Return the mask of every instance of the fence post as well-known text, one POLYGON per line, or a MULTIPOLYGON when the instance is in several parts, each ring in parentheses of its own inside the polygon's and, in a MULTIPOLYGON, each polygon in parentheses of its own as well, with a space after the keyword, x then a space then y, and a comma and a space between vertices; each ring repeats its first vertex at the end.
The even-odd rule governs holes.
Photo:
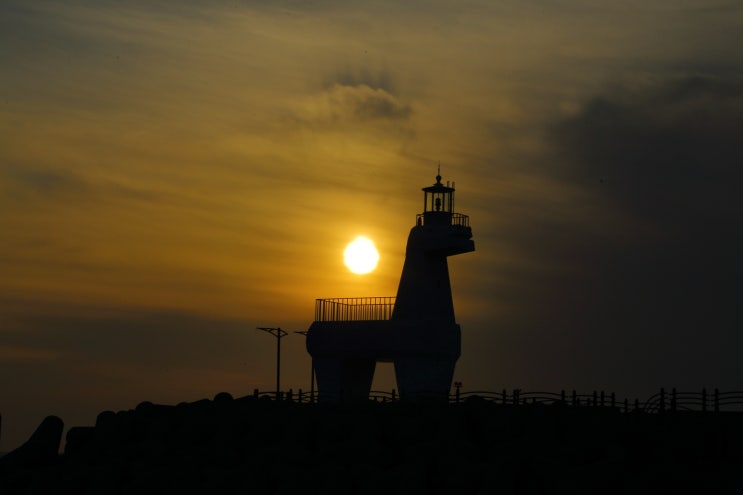
POLYGON ((597 406, 597 393, 594 389, 593 394, 593 405, 594 407, 597 406))
POLYGON ((297 399, 298 403, 300 403, 301 405, 303 398, 303 392, 301 388, 299 389, 298 390, 297 399))
POLYGON ((396 399, 396 390, 394 389, 392 389, 391 397, 391 401, 394 402, 396 399))
POLYGON ((602 390, 600 394, 600 406, 603 407, 605 406, 605 392, 602 390))
POLYGON ((456 403, 459 404, 460 402, 460 386, 456 386, 456 403))
POLYGON ((259 391, 256 387, 253 392, 253 397, 257 399, 259 396, 259 391))
POLYGON ((676 412, 677 408, 677 391, 675 387, 672 388, 671 396, 671 400, 670 407, 672 412, 676 412))
POLYGON ((664 412, 665 410, 665 390, 661 386, 660 393, 659 408, 659 412, 664 412))
POLYGON ((624 400, 624 412, 627 413, 628 413, 628 406, 629 408, 628 400, 626 397, 624 400))
POLYGON ((707 408, 707 395, 706 388, 703 388, 702 391, 702 411, 705 412, 706 412, 707 408))
POLYGON ((615 399, 615 394, 616 393, 612 392, 610 398, 611 396, 611 408, 614 409, 616 404, 615 399))
POLYGON ((634 405, 634 410, 636 411, 640 409, 639 404, 639 399, 635 398, 634 405))
POLYGON ((520 389, 514 389, 513 394, 513 404, 515 405, 519 405, 519 401, 520 389))
POLYGON ((715 388, 714 391, 714 410, 715 412, 719 412, 719 392, 718 388, 715 388))
POLYGON ((566 395, 565 390, 561 390, 561 403, 564 405, 566 402, 566 395))
POLYGON ((504 405, 507 404, 507 393, 506 389, 502 389, 502 402, 504 405))
POLYGON ((577 406, 577 394, 575 390, 573 390, 572 393, 572 404, 573 406, 577 406))

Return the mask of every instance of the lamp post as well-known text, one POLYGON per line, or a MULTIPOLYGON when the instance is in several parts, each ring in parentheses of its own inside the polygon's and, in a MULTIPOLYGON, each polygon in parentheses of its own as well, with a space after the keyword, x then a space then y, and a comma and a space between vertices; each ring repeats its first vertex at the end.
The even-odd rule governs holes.
POLYGON ((257 327, 258 330, 264 331, 276 337, 277 341, 277 348, 276 371, 276 400, 278 401, 280 398, 280 368, 281 338, 287 335, 289 333, 284 330, 280 328, 262 327, 257 327))
MULTIPOLYGON (((315 391, 315 380, 314 361, 314 357, 311 357, 311 380, 310 399, 311 403, 314 403, 315 391)), ((294 333, 300 334, 307 337, 308 331, 295 331, 294 333)))

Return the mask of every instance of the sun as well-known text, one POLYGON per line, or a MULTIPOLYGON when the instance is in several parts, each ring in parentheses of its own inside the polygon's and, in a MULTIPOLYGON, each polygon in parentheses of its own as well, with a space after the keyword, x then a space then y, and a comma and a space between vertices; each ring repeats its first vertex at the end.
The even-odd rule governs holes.
POLYGON ((358 236, 348 244, 344 251, 344 262, 350 271, 357 274, 365 274, 373 271, 376 267, 379 260, 379 254, 373 242, 369 239, 362 236, 358 236))

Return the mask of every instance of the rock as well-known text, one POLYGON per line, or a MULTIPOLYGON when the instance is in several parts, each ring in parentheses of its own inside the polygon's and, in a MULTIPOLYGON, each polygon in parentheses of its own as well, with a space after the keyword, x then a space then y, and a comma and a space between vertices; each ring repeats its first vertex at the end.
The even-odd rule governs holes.
POLYGON ((38 467, 55 463, 59 457, 58 453, 64 424, 62 420, 56 416, 47 416, 37 428, 28 441, 13 451, 9 453, 0 459, 0 471, 7 469, 38 467))
POLYGON ((67 432, 64 453, 66 455, 77 455, 83 452, 93 441, 95 437, 95 427, 73 427, 67 432))
POLYGON ((214 398, 214 403, 228 403, 232 401, 233 399, 232 395, 227 392, 219 392, 214 398))
POLYGON ((110 410, 106 410, 99 413, 96 419, 95 428, 106 428, 111 426, 115 424, 116 418, 116 413, 110 410))

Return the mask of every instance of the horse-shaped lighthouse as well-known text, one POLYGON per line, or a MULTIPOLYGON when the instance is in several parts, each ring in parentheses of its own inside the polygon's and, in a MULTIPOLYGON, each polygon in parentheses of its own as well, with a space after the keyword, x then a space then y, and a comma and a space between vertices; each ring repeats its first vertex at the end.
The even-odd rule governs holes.
POLYGON ((447 400, 455 367, 461 351, 461 330, 455 319, 448 268, 447 256, 475 251, 468 216, 454 212, 454 185, 442 184, 440 173, 434 185, 424 188, 424 207, 408 237, 405 259, 396 298, 382 297, 316 299, 315 319, 307 334, 307 348, 312 357, 321 401, 350 401, 367 399, 370 391, 376 362, 393 362, 401 400, 430 399, 447 400))

